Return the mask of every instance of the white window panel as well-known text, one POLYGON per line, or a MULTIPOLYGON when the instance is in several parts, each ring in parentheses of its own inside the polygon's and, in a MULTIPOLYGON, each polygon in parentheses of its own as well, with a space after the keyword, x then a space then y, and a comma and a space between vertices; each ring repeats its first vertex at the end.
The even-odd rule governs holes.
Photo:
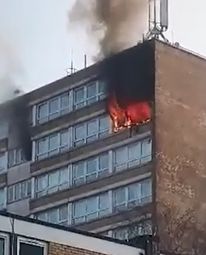
POLYGON ((13 166, 21 164, 25 162, 25 159, 23 154, 23 150, 21 148, 17 148, 17 149, 10 150, 9 152, 8 159, 9 157, 8 163, 9 167, 13 167, 13 166))
POLYGON ((66 167, 64 168, 58 169, 52 172, 45 175, 36 177, 35 184, 35 195, 36 197, 40 197, 56 192, 60 190, 67 189, 69 186, 69 171, 68 167, 66 167))
POLYGON ((73 142, 74 146, 79 146, 93 141, 99 138, 106 136, 109 132, 109 120, 108 116, 102 116, 95 118, 83 123, 74 126, 74 140, 73 142))
POLYGON ((9 235, 1 233, 0 234, 0 255, 8 255, 9 253, 9 235))
POLYGON ((107 175, 109 170, 108 171, 109 165, 109 157, 108 152, 107 152, 94 157, 92 157, 87 159, 83 161, 78 162, 74 164, 73 164, 72 168, 73 176, 73 183, 74 185, 78 185, 96 180, 98 178, 99 178, 103 177, 107 175))
POLYGON ((143 204, 151 202, 152 195, 151 188, 151 181, 152 180, 148 179, 141 182, 136 183, 113 190, 113 208, 115 212, 118 211, 124 210, 128 208, 134 207, 138 205, 143 205, 143 204))
POLYGON ((67 129, 63 130, 59 131, 61 132, 52 133, 52 134, 40 139, 36 141, 36 149, 37 147, 36 154, 36 158, 39 160, 43 159, 50 156, 60 153, 64 151, 68 150, 70 141, 69 140, 69 130, 67 129))
POLYGON ((26 180, 26 181, 21 182, 8 187, 8 191, 7 189, 8 195, 7 193, 8 201, 9 203, 20 200, 25 199, 29 197, 31 197, 31 182, 30 180, 26 180))
POLYGON ((5 153, 0 153, 0 173, 6 169, 7 165, 7 158, 5 153))
POLYGON ((135 166, 149 162, 152 158, 151 154, 152 152, 152 144, 151 139, 146 139, 127 145, 123 146, 114 150, 113 162, 114 170, 119 171, 135 166))
POLYGON ((106 193, 91 197, 77 201, 72 204, 73 206, 73 211, 72 220, 73 224, 78 224, 83 222, 87 222, 93 220, 97 218, 100 218, 104 216, 109 214, 109 201, 108 192, 106 192, 106 193))
POLYGON ((67 92, 65 93, 60 95, 54 98, 52 98, 43 103, 40 104, 36 107, 37 111, 37 123, 40 124, 41 124, 48 121, 58 117, 62 115, 66 114, 71 111, 71 106, 69 100, 69 92, 67 92))
POLYGON ((82 88, 75 89, 74 92, 74 109, 78 109, 84 107, 85 103, 85 87, 80 87, 82 88))
POLYGON ((37 120, 40 122, 38 123, 42 123, 48 120, 48 115, 49 111, 48 107, 48 103, 46 102, 47 103, 43 103, 38 106, 37 107, 37 120))

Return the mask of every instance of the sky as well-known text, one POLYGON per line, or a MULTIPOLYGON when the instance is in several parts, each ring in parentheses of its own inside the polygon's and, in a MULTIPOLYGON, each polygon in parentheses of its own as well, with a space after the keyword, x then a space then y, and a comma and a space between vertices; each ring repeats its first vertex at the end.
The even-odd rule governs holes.
MULTIPOLYGON (((26 92, 30 91, 62 77, 66 75, 66 71, 73 59, 74 65, 78 70, 82 69, 84 65, 84 54, 88 55, 88 64, 91 64, 92 46, 92 42, 80 31, 73 29, 69 26, 68 16, 68 12, 71 8, 75 0, 0 0, 0 78, 5 72, 9 72, 14 79, 17 86, 19 86, 26 92)), ((169 29, 165 35, 172 42, 179 42, 181 46, 206 56, 206 34, 204 25, 206 24, 206 0, 169 0, 169 29)))

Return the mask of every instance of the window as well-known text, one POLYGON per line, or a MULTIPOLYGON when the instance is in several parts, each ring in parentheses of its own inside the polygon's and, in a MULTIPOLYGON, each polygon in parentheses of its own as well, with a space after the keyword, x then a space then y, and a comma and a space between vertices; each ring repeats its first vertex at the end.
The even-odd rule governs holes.
POLYGON ((4 153, 0 153, 0 173, 6 169, 7 165, 7 161, 6 154, 4 153))
POLYGON ((100 116, 100 117, 93 119, 90 120, 86 122, 84 122, 75 126, 74 127, 74 146, 79 146, 93 141, 99 138, 103 137, 107 135, 109 131, 109 120, 108 116, 100 116))
POLYGON ((59 169, 50 173, 46 174, 47 175, 38 176, 35 181, 35 193, 36 197, 40 197, 65 189, 69 187, 69 172, 68 167, 64 167, 66 168, 59 169))
POLYGON ((105 99, 106 90, 106 86, 104 82, 100 81, 93 81, 95 82, 91 82, 91 83, 81 87, 74 89, 74 109, 78 109, 91 104, 98 101, 103 99, 104 97, 105 99))
POLYGON ((104 82, 102 81, 94 81, 88 84, 69 91, 52 98, 44 102, 37 105, 36 118, 38 124, 41 124, 58 117, 68 113, 72 111, 83 107, 103 99, 106 95, 106 86, 104 82), (72 106, 71 99, 73 100, 73 104, 72 106), (72 96, 73 94, 73 99, 71 98, 72 96))
POLYGON ((8 188, 8 202, 12 202, 20 200, 25 199, 31 196, 31 182, 30 180, 26 180, 26 181, 21 182, 13 185, 9 187, 8 188))
POLYGON ((37 214, 36 217, 39 220, 56 224, 65 225, 65 226, 68 225, 68 206, 66 205, 64 205, 57 208, 53 208, 51 209, 37 214))
POLYGON ((37 159, 42 159, 59 153, 65 151, 69 148, 69 130, 67 129, 63 130, 59 131, 61 132, 57 132, 45 137, 38 140, 37 139, 36 146, 36 155, 37 159))
POLYGON ((0 189, 0 210, 4 208, 5 206, 5 192, 4 188, 2 189, 0 189))
POLYGON ((37 106, 37 123, 41 124, 42 123, 46 122, 53 119, 65 114, 71 111, 69 101, 69 96, 70 98, 69 92, 67 92, 65 93, 60 95, 45 102, 38 105, 37 106))
POLYGON ((112 237, 117 239, 124 240, 128 240, 133 238, 137 236, 147 235, 151 235, 152 233, 152 224, 150 220, 143 222, 134 224, 129 226, 122 227, 112 230, 112 237))
POLYGON ((17 245, 17 255, 29 255, 27 254, 34 255, 46 255, 47 253, 47 247, 46 243, 43 243, 35 240, 22 238, 18 238, 17 245))
POLYGON ((114 211, 119 211, 134 207, 138 205, 140 205, 151 202, 152 191, 151 190, 151 181, 152 180, 148 179, 141 182, 136 183, 123 187, 117 189, 113 191, 113 207, 114 211))
POLYGON ((101 154, 95 157, 89 158, 86 160, 75 163, 72 167, 73 171, 73 184, 76 185, 89 182, 105 176, 108 172, 108 167, 109 159, 108 151, 107 153, 101 154))
POLYGON ((10 254, 8 253, 9 249, 9 239, 8 235, 1 233, 0 234, 0 255, 6 255, 10 254))
POLYGON ((14 149, 10 151, 9 152, 9 167, 13 167, 13 166, 21 164, 25 162, 25 158, 23 152, 24 151, 20 148, 16 149, 14 149))
POLYGON ((114 151, 114 155, 113 162, 114 168, 116 171, 120 171, 129 167, 131 167, 151 161, 152 157, 151 155, 152 151, 152 144, 151 139, 146 139, 142 141, 141 141, 122 147, 119 148, 114 151))
POLYGON ((75 224, 77 224, 90 221, 109 214, 109 202, 108 191, 107 193, 99 194, 101 195, 91 197, 74 202, 72 206, 73 206, 72 222, 75 224))

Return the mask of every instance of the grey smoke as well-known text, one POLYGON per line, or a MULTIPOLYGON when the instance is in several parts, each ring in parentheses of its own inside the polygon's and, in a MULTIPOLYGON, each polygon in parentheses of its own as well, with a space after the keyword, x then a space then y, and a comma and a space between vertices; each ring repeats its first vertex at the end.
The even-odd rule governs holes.
POLYGON ((17 91, 21 91, 21 87, 20 89, 17 83, 16 85, 16 77, 22 73, 22 71, 21 64, 16 52, 15 52, 14 48, 11 44, 3 38, 0 37, 0 91, 1 89, 0 98, 0 103, 2 103, 11 99, 12 99, 18 95, 17 91))
POLYGON ((99 51, 96 56, 99 58, 106 57, 114 53, 118 52, 135 44, 142 39, 143 33, 145 32, 146 28, 147 0, 76 0, 75 4, 69 13, 69 20, 70 26, 80 26, 85 29, 88 36, 88 40, 91 45, 97 42, 99 51))

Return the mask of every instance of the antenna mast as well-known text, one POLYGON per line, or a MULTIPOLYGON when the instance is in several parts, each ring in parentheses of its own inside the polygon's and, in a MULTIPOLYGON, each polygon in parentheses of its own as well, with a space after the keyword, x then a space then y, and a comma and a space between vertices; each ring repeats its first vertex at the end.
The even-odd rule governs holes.
POLYGON ((164 41, 168 42, 164 35, 164 32, 166 32, 168 28, 168 0, 148 0, 149 20, 149 30, 147 34, 146 35, 146 39, 150 39, 155 38, 159 39, 161 37, 164 41))

